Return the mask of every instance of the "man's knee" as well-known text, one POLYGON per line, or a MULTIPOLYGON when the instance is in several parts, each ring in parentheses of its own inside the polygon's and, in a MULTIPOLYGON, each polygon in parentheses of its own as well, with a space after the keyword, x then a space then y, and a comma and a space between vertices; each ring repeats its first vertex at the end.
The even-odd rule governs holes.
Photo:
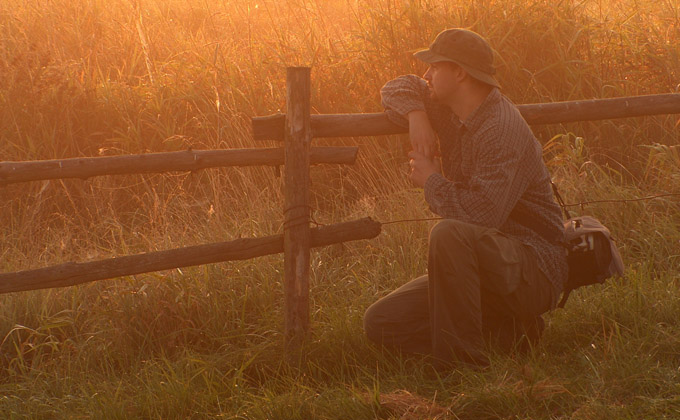
POLYGON ((412 340, 421 341, 422 330, 429 325, 428 296, 428 278, 426 275, 417 278, 403 285, 391 293, 372 304, 365 312, 363 322, 365 333, 370 340, 378 344, 395 345, 413 350, 414 346, 412 340))
POLYGON ((382 331, 383 327, 382 324, 384 320, 384 315, 381 306, 381 302, 377 301, 367 308, 364 314, 363 321, 363 325, 366 336, 372 341, 379 344, 382 342, 382 331))

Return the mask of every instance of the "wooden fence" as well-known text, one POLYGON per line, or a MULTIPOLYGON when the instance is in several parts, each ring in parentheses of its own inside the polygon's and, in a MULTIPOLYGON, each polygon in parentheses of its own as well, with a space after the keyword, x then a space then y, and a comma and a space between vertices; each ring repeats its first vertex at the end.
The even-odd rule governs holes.
MULTIPOLYGON (((82 263, 69 263, 37 269, 0 274, 0 293, 69 286, 97 280, 210 263, 247 259, 284 252, 285 335, 287 348, 298 348, 309 327, 309 288, 310 248, 361 239, 372 239, 380 234, 381 224, 368 218, 315 228, 310 227, 309 189, 310 183, 309 164, 323 163, 350 164, 356 161, 358 147, 311 147, 313 137, 373 136, 408 132, 406 128, 393 124, 383 113, 365 114, 310 115, 310 67, 292 67, 287 69, 287 113, 252 119, 253 135, 256 140, 283 140, 283 148, 188 151, 134 155, 25 162, 0 162, 0 186, 12 183, 59 178, 88 178, 93 176, 174 171, 187 171, 224 166, 284 165, 284 234, 258 238, 244 238, 233 241, 201 245, 82 263)), ((680 94, 664 94, 610 99, 523 105, 517 106, 529 124, 544 124, 674 113, 680 113, 680 94)))

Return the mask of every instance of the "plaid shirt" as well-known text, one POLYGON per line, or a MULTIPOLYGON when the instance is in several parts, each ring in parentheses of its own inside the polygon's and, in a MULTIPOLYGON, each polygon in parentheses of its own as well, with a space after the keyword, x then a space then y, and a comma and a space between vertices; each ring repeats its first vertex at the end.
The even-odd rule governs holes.
POLYGON ((435 103, 431 98, 425 81, 414 75, 407 75, 388 82, 381 91, 383 105, 390 120, 404 127, 408 126, 406 115, 413 110, 425 110, 440 140, 443 176, 437 173, 431 175, 424 184, 425 197, 432 211, 443 217, 498 229, 532 247, 537 255, 540 269, 553 284, 553 308, 567 278, 566 252, 561 244, 563 237, 563 225, 560 210, 553 197, 549 174, 542 160, 542 149, 529 127, 514 104, 495 87, 481 105, 462 123, 449 108, 435 103))

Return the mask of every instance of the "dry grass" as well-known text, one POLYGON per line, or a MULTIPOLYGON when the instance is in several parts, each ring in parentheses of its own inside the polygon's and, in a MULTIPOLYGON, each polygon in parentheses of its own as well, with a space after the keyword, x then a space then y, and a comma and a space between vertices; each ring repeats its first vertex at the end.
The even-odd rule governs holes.
MULTIPOLYGON (((680 206, 674 197, 627 204, 595 204, 583 210, 601 216, 617 235, 628 266, 627 278, 572 295, 567 310, 552 313, 543 345, 526 358, 495 357, 491 371, 482 373, 463 371, 433 380, 422 361, 385 354, 368 345, 361 332, 362 311, 377 297, 423 271, 428 224, 389 225, 377 240, 324 249, 313 254, 312 311, 314 328, 305 359, 297 366, 286 365, 281 356, 281 256, 175 270, 69 288, 0 295, 0 412, 4 418, 396 418, 444 407, 422 415, 445 418, 673 418, 680 417, 678 291, 680 206), (380 407, 389 397, 414 403, 391 412, 380 407)), ((676 1, 473 1, 413 0, 289 1, 7 0, 0 2, 0 156, 7 161, 196 149, 256 146, 249 136, 249 116, 269 114, 285 108, 285 65, 312 65, 314 113, 379 112, 379 87, 395 75, 425 70, 407 52, 426 45, 443 27, 466 26, 485 34, 499 52, 499 78, 506 94, 517 103, 676 92, 680 81, 680 4, 676 1)), ((0 187, 0 271, 10 271, 275 232, 281 231, 281 180, 270 167, 144 176, 128 176, 29 183, 0 187)), ((677 116, 654 117, 534 128, 545 147, 545 159, 568 202, 600 198, 626 198, 680 190, 679 126, 677 116)), ((384 138, 319 140, 320 144, 361 144, 360 161, 352 168, 313 167, 315 218, 322 224, 367 215, 383 220, 430 216, 420 193, 409 185, 402 170, 404 136, 384 138)))

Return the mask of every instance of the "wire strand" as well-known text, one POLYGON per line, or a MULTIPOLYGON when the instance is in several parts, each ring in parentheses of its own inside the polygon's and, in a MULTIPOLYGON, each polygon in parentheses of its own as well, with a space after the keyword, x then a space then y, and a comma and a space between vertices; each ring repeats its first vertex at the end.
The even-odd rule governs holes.
MULTIPOLYGON (((584 206, 589 204, 604 203, 619 203, 636 202, 674 196, 680 196, 680 193, 665 193, 661 194, 630 199, 619 199, 597 200, 586 201, 577 203, 561 204, 563 208, 567 207, 584 206)), ((406 219, 392 220, 385 222, 379 222, 383 225, 395 224, 400 223, 417 222, 441 220, 445 218, 439 217, 434 218, 426 218, 406 219)))
POLYGON ((651 196, 635 198, 631 199, 617 199, 595 200, 576 203, 564 204, 563 207, 568 207, 583 206, 588 204, 605 203, 620 203, 635 202, 649 200, 659 198, 674 196, 680 196, 680 193, 665 193, 651 196))
POLYGON ((435 218, 425 218, 409 219, 393 220, 385 222, 381 222, 380 221, 381 225, 386 225, 399 223, 414 222, 426 221, 443 220, 443 218, 441 217, 437 217, 435 218))
MULTIPOLYGON (((617 199, 595 200, 567 204, 561 203, 560 204, 562 208, 580 206, 582 207, 589 204, 606 203, 619 203, 636 202, 650 200, 660 198, 676 196, 680 196, 680 193, 664 193, 650 196, 627 199, 617 199)), ((291 218, 287 220, 283 223, 284 230, 306 223, 311 223, 317 226, 325 226, 325 224, 320 223, 315 220, 313 215, 314 209, 310 206, 301 205, 303 206, 294 206, 283 210, 286 214, 291 210, 306 206, 310 211, 309 215, 304 215, 291 218)), ((421 218, 405 219, 391 220, 383 222, 378 221, 382 226, 392 224, 430 221, 445 220, 441 217, 432 217, 430 218, 421 218)))

